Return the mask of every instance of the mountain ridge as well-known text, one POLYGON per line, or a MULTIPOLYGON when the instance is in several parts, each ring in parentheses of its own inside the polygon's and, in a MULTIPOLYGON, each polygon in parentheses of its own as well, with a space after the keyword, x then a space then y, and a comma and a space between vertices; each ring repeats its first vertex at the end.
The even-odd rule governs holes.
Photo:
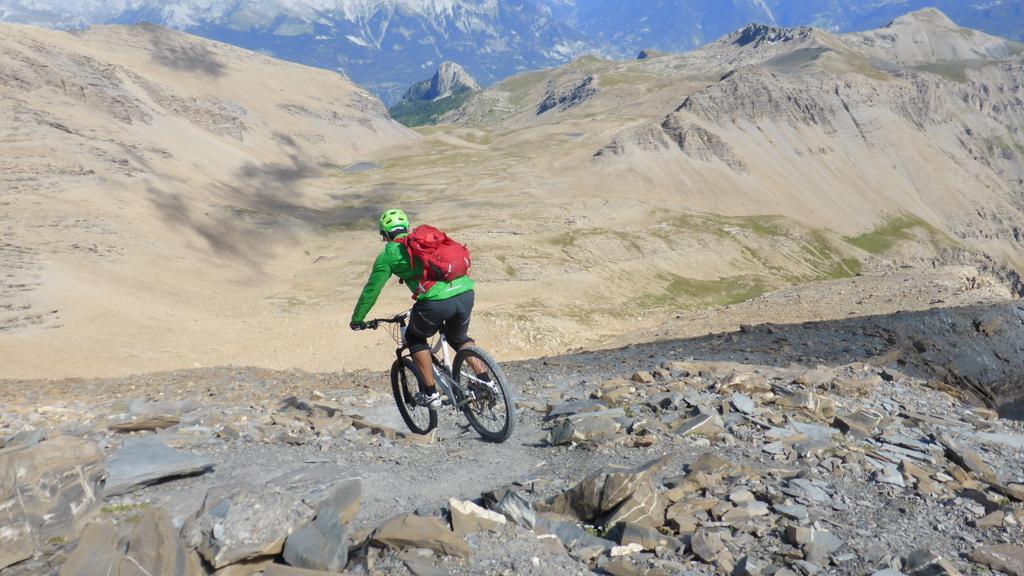
MULTIPOLYGON (((898 3, 848 0, 838 3, 797 3, 793 0, 680 0, 637 3, 620 0, 527 0, 513 5, 506 0, 250 0, 224 4, 210 0, 119 0, 115 2, 80 2, 76 9, 56 0, 0 0, 0 20, 75 27, 101 23, 131 23, 150 21, 310 65, 342 71, 392 104, 413 84, 446 60, 458 61, 485 85, 522 71, 556 66, 584 53, 626 59, 645 49, 675 53, 705 45, 753 20, 776 26, 812 25, 850 32, 880 26, 907 10, 932 4, 923 0, 898 3)), ((937 1, 957 20, 1024 41, 1024 13, 1005 13, 1005 7, 979 8, 973 4, 937 1)))

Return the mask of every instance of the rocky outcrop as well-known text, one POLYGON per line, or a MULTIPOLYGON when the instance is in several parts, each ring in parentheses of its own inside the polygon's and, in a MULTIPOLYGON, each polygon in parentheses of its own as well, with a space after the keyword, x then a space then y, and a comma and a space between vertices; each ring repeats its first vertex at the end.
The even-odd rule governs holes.
POLYGON ((412 126, 441 122, 448 115, 459 109, 474 94, 479 93, 481 89, 474 79, 460 66, 452 62, 444 62, 432 78, 417 83, 411 86, 400 101, 389 109, 391 117, 404 124, 412 126))
POLYGON ((659 124, 647 124, 617 137, 594 155, 598 157, 607 155, 618 156, 627 154, 632 151, 643 152, 652 152, 676 150, 695 160, 706 162, 718 160, 737 172, 743 173, 747 171, 747 166, 737 156, 731 146, 714 133, 692 122, 684 114, 674 113, 669 115, 659 124))
POLYGON ((403 97, 401 102, 426 101, 435 101, 455 95, 482 91, 480 87, 471 75, 459 64, 452 62, 444 62, 430 79, 412 85, 403 97))
POLYGON ((36 548, 48 542, 70 538, 81 529, 84 522, 96 508, 104 471, 103 454, 95 442, 64 436, 59 436, 30 446, 13 446, 0 450, 0 569, 30 557, 36 548))
POLYGON ((799 42, 810 38, 819 33, 814 28, 804 27, 784 28, 755 23, 747 26, 738 32, 730 36, 727 40, 738 46, 745 47, 752 49, 759 49, 767 44, 799 42))
POLYGON ((536 114, 540 115, 552 110, 563 111, 579 106, 598 93, 597 79, 595 75, 570 74, 570 76, 549 82, 542 100, 537 107, 536 114))

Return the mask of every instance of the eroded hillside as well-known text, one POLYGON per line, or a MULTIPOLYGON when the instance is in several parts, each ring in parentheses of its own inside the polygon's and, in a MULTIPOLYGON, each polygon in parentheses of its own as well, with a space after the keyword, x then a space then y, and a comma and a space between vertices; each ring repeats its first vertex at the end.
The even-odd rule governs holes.
POLYGON ((0 34, 0 191, 0 356, 6 375, 100 373, 208 361, 211 351, 221 351, 220 362, 229 362, 257 332, 274 330, 280 323, 263 312, 284 304, 268 302, 291 281, 291 262, 302 257, 301 238, 331 228, 359 225, 373 211, 362 198, 331 199, 327 190, 307 184, 378 147, 415 140, 415 135, 390 120, 382 103, 338 74, 291 64, 153 26, 103 27, 76 34, 5 25, 0 34))

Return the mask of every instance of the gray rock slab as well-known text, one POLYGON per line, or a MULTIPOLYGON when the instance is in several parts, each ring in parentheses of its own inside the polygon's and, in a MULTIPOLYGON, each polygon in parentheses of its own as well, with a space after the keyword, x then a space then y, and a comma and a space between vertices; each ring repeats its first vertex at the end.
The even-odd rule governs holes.
POLYGON ((59 576, 92 576, 101 574, 105 576, 196 576, 203 573, 197 557, 188 553, 180 540, 167 512, 158 507, 147 511, 133 522, 117 526, 101 522, 95 522, 87 527, 73 553, 61 567, 59 576))
POLYGON ((677 406, 681 399, 680 393, 674 392, 662 392, 649 396, 646 400, 647 405, 654 409, 661 410, 666 410, 671 409, 677 406))
POLYGON ((554 514, 541 514, 537 516, 534 531, 540 534, 548 534, 557 536, 562 543, 569 549, 598 546, 607 551, 616 546, 614 542, 590 534, 573 521, 554 514))
POLYGON ((999 544, 982 546, 972 551, 969 558, 974 562, 1013 576, 1024 576, 1024 547, 1018 544, 999 544))
POLYGON ((12 446, 0 450, 0 570, 6 567, 31 557, 37 547, 52 539, 67 538, 78 532, 98 503, 96 498, 104 472, 103 453, 95 442, 64 436, 52 438, 30 446, 12 446))
POLYGON ((822 502, 829 500, 829 495, 825 490, 815 485, 809 480, 801 478, 796 478, 788 481, 782 489, 782 492, 795 498, 803 498, 815 501, 822 502))
POLYGON ((784 505, 778 504, 773 506, 776 512, 800 522, 806 522, 809 518, 809 512, 806 506, 800 505, 784 505))
POLYGON ((756 404, 754 400, 748 396, 739 392, 732 393, 731 402, 735 409, 743 414, 752 415, 756 406, 756 404))
POLYGON ((156 437, 126 438, 121 449, 107 461, 107 479, 104 489, 104 496, 108 497, 125 494, 149 485, 170 479, 210 472, 216 464, 212 459, 179 451, 169 447, 156 437))
POLYGON ((536 520, 536 513, 531 502, 519 493, 513 490, 508 490, 493 508, 493 510, 504 515, 511 521, 525 528, 530 529, 534 527, 536 520))
POLYGON ((288 564, 295 567, 332 572, 341 572, 347 564, 350 535, 349 523, 357 513, 362 492, 360 480, 352 479, 343 482, 334 488, 330 496, 321 505, 314 520, 287 537, 283 551, 283 557, 288 564))
POLYGON ((551 420, 560 416, 567 416, 589 411, 602 410, 607 408, 607 404, 601 400, 595 399, 580 400, 567 402, 554 406, 545 417, 545 420, 551 420))

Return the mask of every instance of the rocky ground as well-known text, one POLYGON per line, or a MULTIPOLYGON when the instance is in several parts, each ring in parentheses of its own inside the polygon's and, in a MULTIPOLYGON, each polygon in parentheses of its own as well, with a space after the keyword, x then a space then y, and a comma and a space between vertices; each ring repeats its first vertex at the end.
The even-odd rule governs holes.
POLYGON ((1013 415, 1012 392, 1021 388, 1024 306, 1017 302, 817 323, 747 326, 736 332, 514 363, 505 367, 518 395, 517 434, 502 446, 482 442, 458 414, 444 412, 438 432, 426 438, 404 434, 382 373, 315 374, 242 368, 197 369, 110 380, 3 382, 6 400, 0 412, 0 574, 309 574, 288 567, 366 574, 518 573, 699 574, 1024 574, 1021 524, 1024 520, 1024 423, 1000 417, 985 401, 1013 415), (950 372, 943 359, 958 363, 960 371, 950 372))

